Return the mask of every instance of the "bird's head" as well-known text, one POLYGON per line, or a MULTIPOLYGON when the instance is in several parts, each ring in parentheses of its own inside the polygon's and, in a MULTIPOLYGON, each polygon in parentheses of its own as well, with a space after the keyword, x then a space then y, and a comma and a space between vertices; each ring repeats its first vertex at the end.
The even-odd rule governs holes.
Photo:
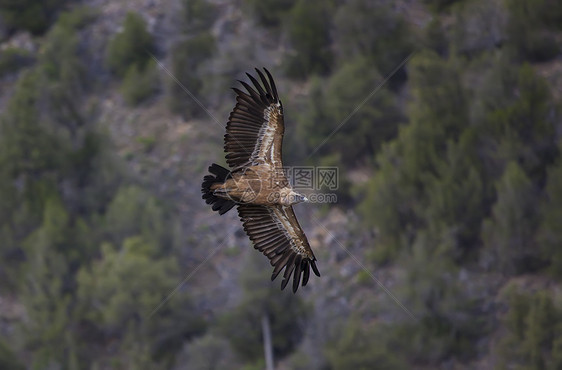
POLYGON ((291 190, 288 195, 287 200, 288 205, 296 204, 304 202, 308 202, 309 200, 307 197, 302 194, 296 192, 292 190, 291 190))

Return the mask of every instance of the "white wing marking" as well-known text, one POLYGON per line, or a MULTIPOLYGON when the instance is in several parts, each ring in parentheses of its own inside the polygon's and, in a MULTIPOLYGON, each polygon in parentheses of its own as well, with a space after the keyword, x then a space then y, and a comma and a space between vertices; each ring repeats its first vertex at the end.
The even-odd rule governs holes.
MULTIPOLYGON (((270 207, 269 209, 275 213, 275 219, 277 219, 284 231, 287 236, 291 242, 291 246, 295 246, 299 254, 306 256, 307 254, 305 248, 301 244, 300 239, 298 243, 293 237, 298 234, 297 233, 287 217, 286 218, 285 213, 278 208, 274 207, 270 207)), ((284 210, 287 207, 283 207, 284 210)))

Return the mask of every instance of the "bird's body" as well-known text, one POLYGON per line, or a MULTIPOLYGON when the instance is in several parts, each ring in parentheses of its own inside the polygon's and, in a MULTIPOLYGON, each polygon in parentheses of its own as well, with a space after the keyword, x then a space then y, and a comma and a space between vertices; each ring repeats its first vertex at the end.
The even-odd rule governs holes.
POLYGON ((285 268, 282 290, 293 275, 293 291, 297 290, 302 277, 302 286, 307 284, 311 267, 316 275, 320 276, 315 263, 316 259, 292 209, 292 205, 308 200, 293 189, 285 175, 281 155, 284 130, 283 109, 271 74, 265 69, 268 79, 260 71, 256 69, 262 84, 248 74, 254 88, 240 81, 249 93, 234 88, 237 94, 237 103, 229 118, 224 139, 227 164, 231 167, 230 171, 216 164, 210 166, 209 171, 212 175, 205 176, 202 186, 203 199, 222 215, 237 205, 239 215, 246 232, 256 248, 269 258, 274 270, 272 276, 272 280, 285 268))
POLYGON ((267 194, 261 191, 263 183, 271 184, 271 190, 277 191, 281 191, 284 187, 278 185, 279 181, 276 177, 274 169, 267 164, 259 164, 241 169, 232 172, 228 179, 223 183, 216 183, 211 186, 211 190, 214 190, 215 195, 242 203, 250 203, 264 205, 271 205, 276 203, 270 198, 268 199, 267 194))

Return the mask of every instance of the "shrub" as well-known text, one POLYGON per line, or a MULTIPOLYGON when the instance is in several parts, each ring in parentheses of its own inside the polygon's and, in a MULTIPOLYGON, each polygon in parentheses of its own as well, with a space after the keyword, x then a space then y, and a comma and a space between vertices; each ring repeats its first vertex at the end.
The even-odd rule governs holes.
POLYGON ((483 240, 485 246, 495 257, 494 269, 508 274, 525 272, 533 269, 538 254, 534 246, 534 238, 537 221, 535 206, 537 198, 531 181, 516 162, 510 162, 507 166, 503 175, 496 185, 497 193, 497 200, 492 209, 492 216, 483 223, 483 240))
POLYGON ((81 29, 94 20, 98 15, 98 10, 87 6, 78 6, 70 11, 61 13, 57 21, 58 24, 77 30, 81 29))
POLYGON ((560 53, 560 47, 553 34, 544 25, 550 22, 550 17, 557 19, 562 18, 562 13, 561 6, 557 5, 552 13, 549 1, 520 0, 506 0, 506 6, 509 15, 507 29, 509 37, 508 41, 509 45, 514 51, 518 57, 532 61, 545 61, 553 58, 560 53))
POLYGON ((0 51, 0 78, 16 71, 29 65, 33 63, 33 56, 27 51, 22 49, 16 48, 8 48, 0 51))
POLYGON ((441 56, 445 56, 448 52, 449 48, 449 43, 445 32, 445 28, 439 18, 436 17, 428 23, 424 31, 424 45, 428 48, 433 50, 441 56))
POLYGON ((482 0, 462 2, 455 6, 453 11, 455 20, 451 28, 452 43, 451 47, 454 51, 470 56, 489 50, 493 50, 499 47, 506 40, 506 26, 507 18, 505 8, 493 1, 482 0))
POLYGON ((405 369, 406 366, 402 359, 396 354, 385 340, 381 326, 372 326, 366 327, 357 317, 353 317, 347 321, 335 340, 327 344, 325 351, 330 367, 335 370, 344 369, 405 369))
POLYGON ((327 144, 327 151, 341 151, 343 161, 352 165, 362 158, 372 158, 378 151, 382 143, 394 137, 398 130, 398 126, 403 119, 396 103, 395 97, 385 88, 378 90, 376 94, 363 104, 358 111, 354 112, 361 100, 368 96, 383 79, 371 65, 368 59, 362 58, 357 58, 347 63, 330 77, 324 96, 325 110, 331 120, 327 122, 319 122, 318 124, 327 126, 330 132, 324 132, 325 138, 333 130, 344 122, 335 135, 337 139, 327 144))
MULTIPOLYGON (((308 105, 298 128, 298 138, 304 141, 307 150, 311 155, 316 154, 326 158, 325 165, 332 166, 343 164, 353 166, 370 161, 378 151, 383 142, 394 137, 403 118, 397 106, 395 96, 384 87, 371 96, 375 88, 383 79, 371 65, 370 61, 366 58, 355 58, 345 64, 324 83, 318 79, 313 79, 308 105), (369 96, 369 98, 359 107, 360 102, 369 96)), ((345 186, 340 186, 340 190, 344 190, 345 186)))
POLYGON ((84 64, 79 56, 79 38, 72 28, 62 22, 56 24, 48 33, 43 46, 43 51, 39 58, 40 65, 45 75, 50 82, 56 82, 61 83, 63 89, 67 90, 76 95, 77 90, 85 86, 85 69, 84 64))
POLYGON ((22 370, 26 368, 19 362, 17 358, 4 341, 0 341, 0 368, 7 369, 22 370))
POLYGON ((257 21, 261 25, 268 28, 274 28, 280 26, 284 18, 291 9, 296 1, 297 0, 244 0, 253 16, 257 21))
MULTIPOLYGON (((378 258, 388 258, 399 253, 401 246, 410 248, 417 232, 430 222, 437 222, 426 215, 430 200, 430 186, 446 187, 454 185, 445 198, 439 196, 434 199, 447 201, 443 206, 436 204, 433 211, 442 214, 457 214, 458 202, 448 200, 455 197, 455 193, 465 196, 463 183, 466 173, 460 171, 460 175, 452 170, 458 165, 453 161, 448 164, 447 142, 457 140, 467 121, 466 100, 465 92, 460 83, 458 75, 458 67, 455 63, 443 60, 433 53, 418 53, 409 66, 412 100, 410 107, 410 124, 401 127, 395 140, 383 146, 376 160, 378 169, 376 173, 366 186, 366 195, 359 208, 363 215, 365 222, 370 225, 375 224, 379 231, 378 258), (443 183, 439 184, 434 177, 445 177, 443 183)), ((373 110, 380 109, 381 104, 374 104, 373 110)), ((442 218, 448 223, 455 220, 442 218)))
POLYGON ((196 32, 201 32, 209 29, 212 25, 216 18, 216 12, 217 10, 215 5, 210 3, 206 0, 182 0, 182 9, 180 23, 181 21, 181 31, 188 34, 192 34, 196 32))
POLYGON ((64 5, 70 2, 70 0, 51 0, 47 1, 39 0, 21 0, 17 1, 9 0, 0 0, 0 17, 5 23, 8 28, 13 30, 20 29, 26 30, 35 35, 39 35, 44 33, 56 19, 58 13, 64 5))
MULTIPOLYGON (((397 67, 414 49, 414 45, 409 27, 401 15, 389 8, 367 0, 353 0, 339 7, 334 17, 335 39, 335 49, 338 50, 340 64, 348 63, 350 58, 367 58, 371 63, 370 69, 375 69, 383 75, 387 75, 397 67)), ((405 81, 406 75, 404 69, 400 69, 388 82, 391 87, 405 81)))
MULTIPOLYGON (((145 346, 144 355, 150 354, 156 358, 172 349, 176 351, 185 338, 201 334, 204 330, 205 324, 195 312, 187 294, 177 294, 174 299, 152 315, 151 311, 164 300, 166 292, 171 291, 176 284, 177 276, 177 266, 173 257, 156 257, 160 246, 137 235, 124 240, 121 248, 116 248, 109 244, 103 244, 101 248, 101 257, 88 266, 82 266, 77 275, 77 295, 81 311, 80 320, 93 331, 113 340, 125 350, 132 349, 137 345, 145 346)), ((89 356, 91 352, 84 347, 84 356, 89 356)))
POLYGON ((159 78, 156 62, 151 59, 142 70, 138 64, 134 64, 129 67, 126 73, 121 87, 121 91, 127 104, 134 106, 150 97, 158 88, 159 78))
POLYGON ((255 361, 263 357, 262 328, 259 324, 264 316, 269 320, 272 338, 272 345, 275 358, 281 358, 292 352, 303 338, 303 326, 310 314, 310 308, 296 295, 287 291, 280 292, 272 289, 271 282, 264 281, 263 274, 267 268, 259 253, 252 253, 248 255, 247 265, 240 277, 244 292, 240 304, 227 312, 222 318, 219 325, 219 329, 223 336, 228 338, 234 350, 246 361, 255 361))
POLYGON ((175 370, 188 369, 214 369, 239 368, 239 363, 236 367, 236 360, 229 343, 227 339, 209 333, 195 339, 187 344, 177 357, 175 370))
POLYGON ((559 247, 562 245, 562 230, 559 225, 562 218, 562 160, 559 159, 557 163, 549 169, 545 191, 546 196, 541 205, 541 224, 538 239, 539 245, 542 252, 543 258, 550 260, 549 272, 557 278, 562 281, 562 248, 559 247))
POLYGON ((199 115, 202 111, 195 102, 183 89, 182 85, 192 94, 197 95, 202 91, 203 81, 197 72, 199 67, 212 56, 215 48, 215 42, 213 36, 209 33, 201 33, 201 34, 180 42, 173 47, 172 56, 172 73, 177 80, 170 79, 168 87, 168 102, 170 110, 174 113, 190 116, 199 115))
POLYGON ((332 14, 332 7, 330 2, 323 2, 321 3, 304 0, 299 0, 291 10, 288 26, 288 32, 294 53, 289 55, 287 72, 290 76, 298 78, 303 78, 312 73, 325 74, 329 71, 332 63, 332 57, 330 49, 330 37, 329 32, 332 14))
POLYGON ((127 14, 124 22, 123 31, 117 34, 109 43, 106 62, 110 69, 119 76, 123 77, 132 65, 137 64, 138 68, 142 70, 151 58, 149 53, 152 53, 154 48, 152 35, 147 31, 145 22, 141 16, 131 12, 127 14))
POLYGON ((460 0, 424 0, 423 2, 432 10, 435 12, 440 12, 445 10, 451 6, 453 4, 462 1, 460 0))
POLYGON ((551 298, 552 292, 541 290, 534 293, 519 292, 513 287, 509 287, 507 294, 509 310, 503 319, 503 324, 507 330, 502 331, 502 336, 495 351, 501 368, 511 368, 515 365, 519 365, 523 368, 530 369, 558 369, 560 364, 560 356, 559 351, 562 338, 561 332, 562 324, 562 310, 551 298))

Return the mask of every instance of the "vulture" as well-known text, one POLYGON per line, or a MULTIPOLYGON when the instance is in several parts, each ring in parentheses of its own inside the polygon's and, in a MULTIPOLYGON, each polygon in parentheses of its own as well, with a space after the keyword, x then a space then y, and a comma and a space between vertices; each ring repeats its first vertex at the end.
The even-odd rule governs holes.
POLYGON ((221 215, 236 207, 246 233, 256 249, 264 254, 273 266, 272 282, 283 270, 282 291, 291 279, 293 292, 297 291, 299 285, 305 286, 308 282, 311 269, 320 278, 315 257, 306 236, 298 222, 292 207, 295 204, 309 201, 305 196, 294 191, 283 170, 282 153, 282 143, 284 132, 283 108, 273 79, 269 71, 264 68, 264 73, 256 68, 257 78, 247 73, 248 78, 253 86, 243 81, 239 81, 246 91, 234 88, 236 95, 236 104, 229 117, 224 138, 225 157, 229 170, 215 163, 208 168, 209 174, 204 177, 202 185, 202 199, 221 215))

